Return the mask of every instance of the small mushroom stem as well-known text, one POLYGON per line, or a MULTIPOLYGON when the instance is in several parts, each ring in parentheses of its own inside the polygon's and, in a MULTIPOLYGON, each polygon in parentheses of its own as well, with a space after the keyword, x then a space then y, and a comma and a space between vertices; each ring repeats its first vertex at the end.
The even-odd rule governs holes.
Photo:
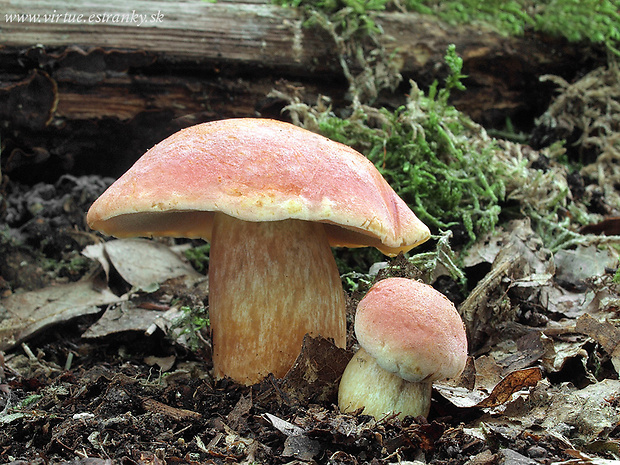
POLYGON ((276 377, 283 377, 299 355, 305 333, 332 338, 337 346, 344 347, 346 343, 345 299, 339 274, 322 224, 296 220, 265 222, 252 222, 244 221, 216 212, 211 240, 209 275, 209 309, 212 332, 214 373, 217 378, 229 377, 240 383, 248 385, 259 381, 272 372, 276 377))
POLYGON ((341 411, 345 413, 357 411, 363 407, 363 414, 372 416, 378 419, 394 414, 400 417, 409 416, 428 416, 431 402, 432 386, 432 381, 413 382, 405 380, 399 376, 380 367, 373 357, 362 348, 351 359, 342 376, 339 387, 338 402, 341 411))

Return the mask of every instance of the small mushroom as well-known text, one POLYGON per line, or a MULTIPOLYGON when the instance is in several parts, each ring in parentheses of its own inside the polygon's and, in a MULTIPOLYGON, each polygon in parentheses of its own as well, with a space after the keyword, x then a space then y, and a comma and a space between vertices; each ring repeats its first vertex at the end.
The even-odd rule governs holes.
POLYGON ((93 204, 86 217, 90 227, 116 237, 151 236, 202 238, 211 242, 209 270, 209 310, 212 334, 214 374, 219 378, 226 376, 246 385, 258 382, 270 373, 281 378, 291 366, 300 351, 305 333, 333 339, 337 346, 344 347, 346 338, 345 297, 330 246, 358 247, 373 246, 390 256, 407 251, 429 238, 429 230, 394 192, 369 160, 351 148, 290 124, 272 120, 247 118, 224 120, 196 125, 177 132, 148 151, 93 204))
POLYGON ((353 412, 363 408, 363 413, 378 419, 393 414, 399 416, 428 416, 431 402, 432 381, 457 376, 464 370, 467 358, 467 341, 464 325, 453 304, 442 294, 426 284, 406 278, 388 278, 376 283, 359 303, 355 318, 355 332, 360 348, 348 364, 342 376, 339 387, 338 401, 341 412, 353 412))

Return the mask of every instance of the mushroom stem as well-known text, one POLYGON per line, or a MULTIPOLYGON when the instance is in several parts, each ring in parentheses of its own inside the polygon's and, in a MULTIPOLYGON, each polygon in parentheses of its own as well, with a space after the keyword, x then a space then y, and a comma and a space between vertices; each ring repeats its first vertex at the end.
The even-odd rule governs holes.
POLYGON ((213 360, 215 377, 228 377, 247 385, 258 382, 271 372, 277 377, 283 377, 299 355, 305 333, 332 338, 337 346, 344 347, 346 342, 345 298, 339 274, 322 224, 296 220, 261 222, 244 221, 216 212, 211 240, 209 283, 209 308, 213 342, 213 360))
POLYGON ((338 403, 342 412, 353 412, 363 407, 363 414, 372 416, 379 419, 391 414, 396 414, 401 417, 408 416, 428 416, 431 402, 432 386, 432 381, 413 382, 405 380, 399 376, 380 367, 373 357, 362 348, 351 359, 342 376, 339 388, 338 403))

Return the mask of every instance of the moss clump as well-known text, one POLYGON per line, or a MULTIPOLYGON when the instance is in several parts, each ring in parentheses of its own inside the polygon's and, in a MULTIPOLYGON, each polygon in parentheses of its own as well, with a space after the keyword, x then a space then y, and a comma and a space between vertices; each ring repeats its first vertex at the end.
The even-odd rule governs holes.
POLYGON ((534 10, 535 29, 556 36, 564 37, 571 41, 586 41, 605 44, 615 54, 620 55, 617 45, 620 40, 620 1, 616 0, 548 0, 542 3, 539 8, 534 10))
POLYGON ((168 329, 168 334, 170 338, 187 346, 194 352, 196 352, 203 348, 206 344, 201 334, 202 331, 209 327, 210 323, 207 309, 201 306, 195 307, 183 306, 179 308, 180 315, 176 318, 168 329))
POLYGON ((184 256, 190 263, 194 269, 201 273, 206 273, 208 267, 209 259, 210 243, 205 243, 205 244, 190 248, 184 251, 184 256))
POLYGON ((413 82, 406 104, 392 111, 359 104, 354 105, 352 114, 346 118, 337 117, 329 107, 323 109, 299 104, 289 106, 288 109, 299 123, 330 138, 357 148, 371 160, 400 197, 404 199, 421 219, 438 230, 454 229, 456 234, 465 233, 465 242, 473 241, 480 234, 492 229, 497 222, 501 211, 500 203, 505 195, 504 177, 508 175, 501 164, 495 163, 495 148, 491 140, 480 132, 484 140, 472 144, 471 129, 478 126, 448 103, 450 91, 463 88, 462 62, 452 45, 448 50, 445 59, 451 71, 442 88, 436 81, 426 95, 413 82))
MULTIPOLYGON (((385 10, 390 0, 273 0, 277 4, 287 7, 304 8, 308 13, 317 12, 330 16, 339 14, 341 21, 340 25, 342 30, 355 31, 360 35, 376 33, 380 33, 380 29, 374 21, 374 13, 385 10)), ((310 15, 309 24, 313 23, 312 13, 310 15)))
POLYGON ((565 38, 570 41, 603 44, 615 54, 619 54, 618 45, 620 38, 620 0, 512 0, 508 1, 496 0, 453 0, 449 1, 427 0, 273 0, 278 4, 285 6, 302 7, 311 12, 319 12, 333 18, 338 14, 348 30, 356 27, 360 33, 379 33, 380 28, 375 21, 376 13, 385 10, 411 11, 435 16, 450 24, 485 24, 506 35, 520 35, 529 30, 565 38))
POLYGON ((523 34, 526 28, 534 26, 536 22, 528 12, 525 1, 514 1, 492 0, 485 1, 475 0, 466 0, 442 2, 430 0, 404 0, 404 7, 410 11, 434 15, 451 24, 464 23, 470 24, 475 23, 482 23, 493 26, 497 30, 506 34, 515 35, 523 34))
MULTIPOLYGON (((333 109, 329 97, 320 97, 314 106, 303 102, 298 96, 275 91, 271 95, 290 101, 286 108, 294 123, 356 148, 370 159, 396 191, 409 205, 439 236, 450 230, 453 244, 444 244, 449 252, 465 248, 486 232, 493 230, 502 218, 528 217, 547 245, 556 250, 583 239, 575 229, 574 218, 589 222, 590 215, 583 204, 573 201, 567 181, 567 168, 557 161, 566 153, 560 142, 539 151, 509 141, 492 139, 485 130, 449 104, 450 93, 463 88, 462 62, 453 45, 448 49, 445 60, 450 72, 442 86, 436 81, 427 92, 421 91, 413 81, 404 104, 396 108, 379 108, 374 105, 382 90, 394 90, 402 78, 378 40, 379 27, 358 27, 362 23, 368 26, 382 8, 404 7, 393 0, 391 4, 359 3, 359 8, 335 0, 328 4, 327 13, 313 9, 325 4, 300 2, 311 19, 333 37, 344 74, 349 83, 350 107, 333 109), (549 160, 549 166, 543 170, 535 167, 540 159, 549 160)), ((408 2, 407 8, 438 15, 451 22, 469 22, 497 18, 512 24, 512 33, 522 33, 526 28, 543 29, 545 16, 562 1, 533 4, 524 2, 485 2, 482 9, 472 8, 482 2, 408 2), (494 8, 500 8, 503 13, 498 15, 494 8)), ((592 36, 568 37, 575 40, 608 41, 611 50, 616 39, 617 15, 605 20, 599 17, 611 3, 600 2, 603 6, 584 12, 574 7, 570 15, 555 19, 570 30, 570 21, 603 24, 610 28, 606 33, 591 31, 592 36)), ((435 265, 427 259, 428 245, 419 256, 426 260, 418 265, 431 274, 435 265)), ((354 273, 349 281, 358 279, 357 272, 365 268, 354 265, 340 269, 354 273)), ((462 282, 456 257, 453 277, 462 282)))

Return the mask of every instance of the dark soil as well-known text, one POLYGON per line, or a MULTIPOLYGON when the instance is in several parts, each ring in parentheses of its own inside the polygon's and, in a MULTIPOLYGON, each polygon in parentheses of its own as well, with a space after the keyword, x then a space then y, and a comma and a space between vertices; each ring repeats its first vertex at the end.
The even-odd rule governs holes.
POLYGON ((442 398, 436 398, 428 423, 424 418, 399 420, 392 418, 376 423, 368 416, 341 415, 333 403, 306 404, 281 392, 277 380, 268 380, 255 387, 242 387, 226 381, 214 382, 207 375, 208 366, 188 354, 176 354, 176 369, 169 376, 144 362, 145 357, 158 352, 174 353, 174 348, 161 339, 156 341, 136 335, 125 335, 119 339, 95 343, 60 338, 36 348, 36 359, 29 359, 19 351, 9 354, 20 371, 6 370, 2 399, 12 405, 20 404, 24 416, 4 424, 0 434, 3 462, 57 463, 111 459, 120 463, 287 463, 297 460, 321 463, 389 463, 426 458, 427 463, 460 464, 476 456, 476 464, 513 463, 511 457, 535 457, 540 464, 568 458, 559 446, 529 435, 513 439, 508 444, 498 431, 490 442, 467 434, 463 423, 477 418, 479 411, 452 409, 442 398), (304 437, 287 436, 274 427, 266 414, 291 422, 305 430, 304 437), (61 368, 69 352, 77 354, 70 370, 61 368))

